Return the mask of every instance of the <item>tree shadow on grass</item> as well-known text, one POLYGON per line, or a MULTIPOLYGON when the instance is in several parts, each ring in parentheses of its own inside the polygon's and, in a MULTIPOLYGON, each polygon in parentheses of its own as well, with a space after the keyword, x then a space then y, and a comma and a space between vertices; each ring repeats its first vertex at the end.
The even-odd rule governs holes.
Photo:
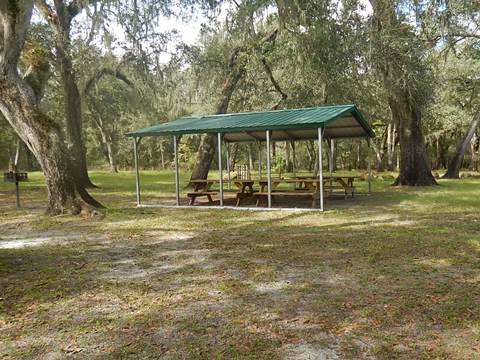
POLYGON ((346 358, 417 358, 433 354, 439 357, 468 358, 474 346, 474 327, 479 321, 479 234, 470 221, 447 222, 448 213, 427 215, 413 221, 394 214, 360 215, 349 213, 339 221, 335 214, 222 212, 217 210, 195 211, 176 211, 145 209, 129 209, 117 213, 100 224, 92 224, 90 230, 97 231, 96 237, 62 245, 20 249, 0 250, 2 305, 9 357, 37 357, 57 351, 61 357, 77 351, 80 357, 117 358, 121 357, 142 358, 278 358, 311 354, 333 354, 346 358), (445 337, 452 333, 455 340, 449 343, 445 337), (109 234, 102 233, 108 223, 109 234))
MULTIPOLYGON (((163 345, 166 349, 173 347, 180 358, 194 354, 206 358, 217 355, 214 349, 226 346, 244 356, 281 356, 286 344, 310 343, 321 347, 325 343, 347 358, 357 358, 368 354, 383 358, 395 357, 408 358, 423 356, 432 351, 440 356, 468 357, 469 348, 453 348, 440 336, 451 331, 462 331, 467 343, 475 338, 467 332, 470 325, 479 321, 478 305, 479 291, 476 281, 478 277, 478 247, 472 243, 472 236, 478 241, 478 236, 472 229, 452 241, 448 231, 442 231, 439 237, 431 228, 437 225, 432 219, 430 224, 390 226, 368 228, 353 238, 349 224, 332 228, 327 233, 313 229, 311 238, 305 238, 304 227, 284 226, 269 223, 270 234, 266 237, 257 237, 250 226, 234 228, 244 234, 243 241, 235 241, 223 232, 212 236, 208 248, 213 251, 207 261, 212 265, 209 286, 220 294, 233 310, 226 316, 224 306, 212 311, 212 303, 218 306, 219 300, 210 294, 185 305, 182 327, 173 326, 173 334, 182 329, 190 329, 189 336, 164 340, 163 345), (271 346, 260 346, 241 353, 242 341, 252 336, 271 346), (207 330, 209 316, 222 319, 211 335, 207 330), (236 339, 234 344, 213 338, 221 337, 226 330, 229 339, 236 339), (229 331, 239 332, 235 337, 229 331), (193 306, 194 312, 186 311, 193 306)), ((200 275, 193 270, 186 283, 195 282, 200 275)))

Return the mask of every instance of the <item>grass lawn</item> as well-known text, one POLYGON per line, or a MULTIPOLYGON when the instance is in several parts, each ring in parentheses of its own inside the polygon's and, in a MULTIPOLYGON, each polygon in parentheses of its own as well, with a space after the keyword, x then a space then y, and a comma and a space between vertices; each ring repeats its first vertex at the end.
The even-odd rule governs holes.
MULTIPOLYGON (((109 208, 103 220, 68 216, 48 217, 42 213, 46 197, 41 175, 33 173, 30 182, 21 185, 23 210, 14 210, 13 186, 0 183, 0 359, 122 358, 159 359, 480 359, 480 179, 473 178, 456 181, 440 181, 440 186, 426 189, 392 188, 386 180, 375 180, 374 194, 348 206, 334 207, 324 213, 302 212, 256 212, 207 209, 138 209, 134 207, 134 176, 129 171, 114 175, 94 170, 92 180, 101 187, 92 193, 109 208)), ((174 196, 173 174, 169 172, 142 172, 144 193, 151 197, 174 196)))

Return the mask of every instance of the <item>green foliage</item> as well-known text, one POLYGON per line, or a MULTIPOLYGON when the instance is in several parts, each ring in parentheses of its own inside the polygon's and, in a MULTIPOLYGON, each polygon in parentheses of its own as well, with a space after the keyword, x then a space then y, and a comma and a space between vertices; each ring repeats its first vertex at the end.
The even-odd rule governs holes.
MULTIPOLYGON (((71 51, 81 90, 105 68, 110 72, 100 77, 86 94, 82 94, 87 155, 90 166, 101 167, 107 163, 106 148, 98 123, 101 118, 104 131, 111 139, 119 168, 132 167, 132 145, 123 135, 128 131, 171 120, 183 115, 213 113, 230 69, 231 54, 242 48, 236 61, 245 67, 245 74, 237 85, 230 102, 229 111, 247 111, 346 103, 356 103, 377 131, 376 148, 385 163, 387 127, 392 121, 388 99, 389 93, 380 73, 386 69, 396 75, 390 78, 401 88, 406 89, 413 104, 422 110, 427 147, 433 162, 440 147, 445 149, 447 159, 479 105, 478 75, 480 68, 479 42, 473 26, 478 20, 478 3, 462 0, 445 2, 404 0, 384 3, 393 7, 396 23, 380 31, 367 3, 359 0, 327 1, 285 1, 277 2, 254 0, 222 7, 224 18, 218 18, 219 4, 207 1, 183 1, 176 7, 172 3, 144 0, 135 2, 103 2, 84 9, 86 16, 73 25, 71 51), (163 29, 162 15, 187 19, 198 12, 204 14, 211 21, 203 25, 199 40, 193 46, 180 43, 174 32, 163 29), (262 43, 261 39, 275 29, 280 30, 274 41, 262 43), (124 32, 122 37, 111 30, 116 27, 124 32), (162 57, 167 50, 171 56, 167 63, 162 57)), ((140 149, 141 163, 149 169, 172 165, 172 139, 143 139, 140 149)), ((40 57, 48 58, 54 45, 50 28, 43 23, 34 23, 23 57, 31 63, 40 57)), ((57 72, 53 72, 40 107, 59 124, 64 124, 63 90, 60 85, 57 72)), ((339 153, 345 154, 340 163, 345 167, 366 166, 364 161, 355 161, 358 157, 363 158, 367 151, 364 143, 359 147, 352 142, 337 143, 339 153)), ((191 168, 200 137, 193 136, 182 139, 180 163, 182 167, 191 168)), ((308 144, 297 144, 297 161, 300 167, 312 168, 316 156, 308 144)), ((0 149, 4 155, 14 147, 14 139, 3 133, 0 149)), ((248 163, 247 147, 241 146, 237 158, 242 163, 248 163)), ((282 156, 286 157, 284 144, 277 144, 282 156)), ((253 161, 257 160, 257 151, 253 151, 253 161)), ((6 166, 5 156, 0 164, 6 166)))

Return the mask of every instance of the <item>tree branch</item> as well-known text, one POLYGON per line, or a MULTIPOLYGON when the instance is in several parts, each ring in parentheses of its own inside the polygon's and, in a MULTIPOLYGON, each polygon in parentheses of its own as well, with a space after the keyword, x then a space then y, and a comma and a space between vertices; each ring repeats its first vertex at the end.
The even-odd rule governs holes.
POLYGON ((38 104, 43 97, 48 80, 51 74, 50 69, 50 64, 46 61, 39 65, 30 65, 25 73, 23 77, 26 82, 30 85, 33 90, 37 100, 38 104))
POLYGON ((83 93, 84 95, 88 94, 91 89, 97 82, 101 80, 103 76, 108 75, 109 75, 122 81, 129 86, 133 86, 132 82, 128 79, 126 75, 124 74, 119 70, 114 70, 109 68, 103 67, 105 68, 100 69, 97 73, 88 80, 85 86, 83 93))
POLYGON ((0 32, 2 43, 0 58, 0 66, 11 66, 16 68, 26 37, 26 33, 28 29, 33 8, 33 0, 26 0, 24 1, 0 1, 0 23, 1 28, 0 32))
POLYGON ((95 33, 103 15, 104 3, 105 2, 101 2, 100 4, 100 8, 98 10, 97 5, 97 3, 94 4, 94 13, 90 16, 87 6, 87 14, 91 19, 91 25, 86 41, 87 44, 90 44, 93 40, 95 33))
POLYGON ((35 5, 46 21, 50 24, 54 24, 55 22, 56 15, 54 11, 45 1, 46 0, 35 0, 35 5))
POLYGON ((273 73, 265 57, 262 58, 262 63, 267 74, 272 84, 277 92, 281 95, 281 99, 280 100, 273 108, 275 111, 280 105, 280 104, 288 98, 288 95, 284 92, 283 91, 273 75, 273 73))

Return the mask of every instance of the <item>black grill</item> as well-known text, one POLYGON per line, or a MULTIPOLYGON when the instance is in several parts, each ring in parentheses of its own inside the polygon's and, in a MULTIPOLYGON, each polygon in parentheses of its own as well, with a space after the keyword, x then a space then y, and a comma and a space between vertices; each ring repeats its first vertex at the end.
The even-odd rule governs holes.
POLYGON ((27 181, 28 179, 28 173, 24 172, 15 172, 11 171, 9 172, 4 172, 4 182, 14 182, 27 181))

